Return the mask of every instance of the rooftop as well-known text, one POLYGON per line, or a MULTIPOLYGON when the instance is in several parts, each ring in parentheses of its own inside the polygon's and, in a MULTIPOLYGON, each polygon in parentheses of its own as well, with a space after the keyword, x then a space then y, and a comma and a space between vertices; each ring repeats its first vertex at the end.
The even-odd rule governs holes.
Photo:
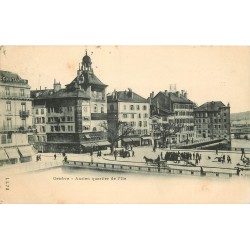
POLYGON ((219 108, 226 107, 221 101, 213 101, 211 102, 207 102, 196 108, 195 111, 209 111, 207 112, 211 111, 209 112, 214 111, 218 111, 221 109, 219 108))
POLYGON ((148 100, 142 97, 131 90, 127 91, 127 90, 123 91, 115 91, 110 95, 107 98, 108 102, 116 101, 125 102, 145 103, 148 103, 148 100))

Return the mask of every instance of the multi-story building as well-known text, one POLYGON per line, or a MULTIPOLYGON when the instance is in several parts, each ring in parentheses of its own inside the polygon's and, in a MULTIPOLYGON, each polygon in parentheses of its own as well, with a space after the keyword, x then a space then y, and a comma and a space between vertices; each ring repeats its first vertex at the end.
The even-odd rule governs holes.
POLYGON ((11 72, 5 71, 0 71, 0 108, 1 106, 0 115, 0 134, 1 138, 0 143, 0 164, 9 163, 14 163, 31 161, 32 157, 35 153, 32 147, 29 143, 29 138, 32 142, 32 100, 30 96, 30 87, 27 80, 22 79, 19 75, 11 72))
POLYGON ((168 143, 183 143, 192 142, 195 138, 194 121, 193 110, 195 105, 192 101, 187 98, 187 92, 182 90, 181 92, 177 91, 168 91, 166 90, 163 92, 160 91, 155 97, 153 92, 151 93, 150 98, 150 102, 155 106, 174 114, 174 124, 175 136, 171 135, 171 141, 168 143))
MULTIPOLYGON (((146 99, 135 93, 130 89, 123 91, 115 91, 107 97, 108 103, 108 124, 111 126, 116 123, 121 122, 131 127, 132 129, 131 133, 127 135, 121 140, 118 141, 118 147, 122 146, 131 145, 137 146, 142 145, 152 145, 152 139, 150 135, 149 123, 150 109, 150 104, 146 99)), ((119 132, 122 133, 122 131, 119 132)))
POLYGON ((47 138, 46 147, 46 151, 55 152, 74 152, 78 153, 93 150, 106 148, 109 144, 107 140, 107 135, 101 125, 103 122, 107 121, 107 110, 106 89, 107 85, 103 84, 95 75, 93 71, 91 59, 87 54, 83 58, 78 70, 75 79, 63 89, 61 87, 59 83, 54 83, 54 89, 38 90, 32 92, 33 96, 36 96, 34 102, 34 109, 42 109, 45 105, 46 109, 46 127, 45 129, 47 138))
MULTIPOLYGON (((33 136, 34 142, 34 146, 37 150, 39 152, 47 152, 46 147, 47 137, 46 130, 47 116, 46 101, 43 99, 37 99, 36 97, 43 95, 41 94, 46 94, 47 90, 41 90, 37 91, 31 91, 31 95, 33 99, 33 120, 34 138, 33 136)), ((55 85, 57 83, 54 83, 54 87, 55 85)))
POLYGON ((198 107, 194 109, 195 121, 197 136, 197 138, 206 138, 215 139, 222 138, 226 139, 230 141, 231 140, 230 131, 230 105, 225 106, 221 101, 213 101, 211 102, 207 102, 198 107))
MULTIPOLYGON (((158 105, 151 103, 150 108, 150 119, 149 119, 151 135, 153 140, 154 145, 161 147, 168 147, 172 141, 175 141, 175 136, 174 117, 174 113, 162 108, 158 105)), ((151 92, 149 100, 150 102, 153 94, 151 92)))

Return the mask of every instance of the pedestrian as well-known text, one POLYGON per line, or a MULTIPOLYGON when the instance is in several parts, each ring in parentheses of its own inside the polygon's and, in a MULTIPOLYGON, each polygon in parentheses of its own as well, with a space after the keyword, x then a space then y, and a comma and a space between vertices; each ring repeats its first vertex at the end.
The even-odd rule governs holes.
POLYGON ((39 155, 36 156, 36 161, 39 161, 39 155))
POLYGON ((238 167, 236 169, 236 173, 239 177, 241 169, 238 167))
POLYGON ((201 176, 204 176, 205 174, 205 173, 203 169, 203 167, 199 167, 201 168, 200 173, 201 176))
POLYGON ((67 156, 65 154, 64 161, 67 162, 67 156))
POLYGON ((54 155, 54 160, 56 160, 56 156, 57 157, 55 153, 54 155))
POLYGON ((135 153, 133 149, 132 152, 132 157, 135 157, 135 153))
POLYGON ((39 156, 39 160, 41 161, 41 153, 39 156))
POLYGON ((163 153, 161 151, 161 160, 163 160, 163 153))
POLYGON ((231 158, 228 154, 227 158, 227 162, 231 164, 231 158))
POLYGON ((216 147, 216 155, 218 155, 218 149, 216 147))
POLYGON ((198 163, 198 158, 195 159, 195 164, 198 165, 199 161, 198 163))

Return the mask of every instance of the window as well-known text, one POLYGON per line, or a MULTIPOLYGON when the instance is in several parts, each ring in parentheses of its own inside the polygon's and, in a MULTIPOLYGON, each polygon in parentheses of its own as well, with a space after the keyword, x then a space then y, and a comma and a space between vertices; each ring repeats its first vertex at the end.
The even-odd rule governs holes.
POLYGON ((26 103, 21 103, 21 109, 22 111, 26 111, 26 103))
POLYGON ((143 107, 143 110, 147 110, 147 106, 145 104, 143 107))
POLYGON ((123 114, 123 118, 127 118, 127 114, 123 114))
POLYGON ((144 115, 144 118, 147 118, 148 116, 148 114, 146 112, 144 115))
POLYGON ((101 109, 101 113, 104 113, 104 106, 102 104, 101 109))
POLYGON ((45 117, 40 118, 42 119, 42 123, 45 123, 45 117))
POLYGON ((126 110, 126 105, 124 105, 124 110, 126 110))
POLYGON ((20 89, 20 96, 23 97, 24 95, 24 89, 20 89))
POLYGON ((68 122, 73 121, 73 117, 68 116, 67 119, 68 122))
POLYGON ((54 132, 54 128, 55 127, 51 126, 51 132, 54 132))
POLYGON ((142 127, 142 121, 139 121, 139 127, 142 127))
POLYGON ((141 118, 141 114, 138 114, 138 118, 141 118))
POLYGON ((135 115, 133 114, 131 114, 131 118, 134 119, 135 115))
POLYGON ((46 132, 45 126, 42 126, 42 132, 46 132))
POLYGON ((88 112, 88 107, 83 107, 83 112, 88 112))
POLYGON ((137 105, 137 110, 140 110, 140 105, 137 105))
POLYGON ((7 102, 6 103, 6 111, 11 111, 11 102, 9 101, 7 102))
POLYGON ((94 112, 97 113, 98 112, 97 105, 94 105, 94 112))
POLYGON ((144 127, 147 127, 147 121, 144 121, 144 127))
POLYGON ((41 114, 44 114, 44 109, 41 109, 41 114))
POLYGON ((65 122, 65 117, 61 117, 61 121, 64 122, 65 122))
POLYGON ((7 120, 7 127, 8 129, 12 128, 12 121, 10 117, 8 117, 7 120))
POLYGON ((68 107, 68 112, 72 112, 73 111, 73 107, 71 106, 68 107))
POLYGON ((134 105, 130 105, 130 110, 134 110, 134 105))
POLYGON ((38 115, 39 114, 39 110, 37 108, 36 110, 36 114, 38 115))
POLYGON ((65 126, 63 126, 65 125, 61 126, 61 129, 64 133, 65 129, 65 126))
POLYGON ((93 132, 96 132, 97 131, 96 127, 93 127, 93 132))
POLYGON ((69 125, 68 127, 68 131, 73 131, 73 126, 69 125))
POLYGON ((5 87, 5 92, 6 96, 10 96, 10 88, 9 87, 5 87))

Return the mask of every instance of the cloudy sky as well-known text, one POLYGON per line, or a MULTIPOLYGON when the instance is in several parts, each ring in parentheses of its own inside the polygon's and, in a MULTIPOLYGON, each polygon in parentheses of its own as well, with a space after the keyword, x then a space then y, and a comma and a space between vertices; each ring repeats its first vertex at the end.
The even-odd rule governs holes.
POLYGON ((107 92, 129 88, 146 98, 152 90, 155 92, 168 90, 170 84, 176 84, 177 90, 186 90, 188 93, 188 98, 200 105, 207 101, 216 101, 221 100, 226 104, 229 102, 231 106, 231 112, 240 112, 250 110, 250 47, 228 46, 223 47, 215 46, 6 46, 0 50, 0 69, 17 73, 23 78, 29 80, 29 84, 34 89, 41 87, 51 88, 55 77, 63 85, 68 84, 76 75, 77 68, 87 50, 92 59, 92 65, 94 72, 101 81, 109 86, 107 92))

